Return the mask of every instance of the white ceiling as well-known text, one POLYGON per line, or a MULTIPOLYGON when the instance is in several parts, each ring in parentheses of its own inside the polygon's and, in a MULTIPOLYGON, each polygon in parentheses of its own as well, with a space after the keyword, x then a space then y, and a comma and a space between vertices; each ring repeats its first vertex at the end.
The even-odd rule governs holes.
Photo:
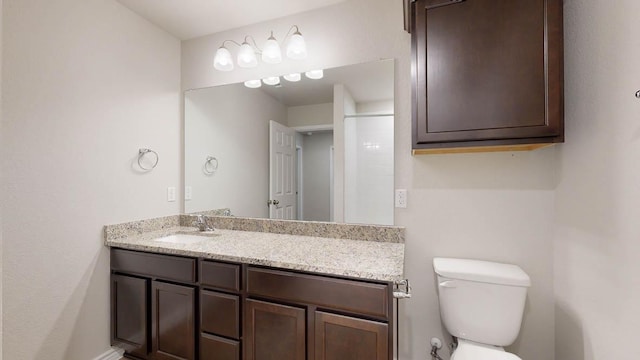
POLYGON ((208 0, 117 0, 122 4, 141 16, 180 39, 184 40, 282 17, 323 7, 341 2, 346 0, 208 0))

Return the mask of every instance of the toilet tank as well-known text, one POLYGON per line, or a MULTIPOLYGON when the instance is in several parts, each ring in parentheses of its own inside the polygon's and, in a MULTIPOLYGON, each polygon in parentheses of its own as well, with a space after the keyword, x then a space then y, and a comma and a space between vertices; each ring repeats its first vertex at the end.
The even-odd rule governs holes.
POLYGON ((525 303, 527 289, 531 284, 529 276, 519 267, 515 265, 476 260, 445 258, 433 258, 434 271, 437 275, 439 303, 442 321, 450 334, 459 338, 496 346, 508 346, 516 340, 520 330, 525 303))

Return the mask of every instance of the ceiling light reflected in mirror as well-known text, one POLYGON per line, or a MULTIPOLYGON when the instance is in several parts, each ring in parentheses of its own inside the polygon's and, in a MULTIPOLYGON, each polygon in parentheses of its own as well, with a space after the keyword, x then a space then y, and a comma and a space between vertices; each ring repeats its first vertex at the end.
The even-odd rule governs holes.
POLYGON ((262 83, 261 80, 249 80, 244 82, 244 85, 249 88, 260 88, 262 83))
POLYGON ((292 74, 284 75, 283 78, 288 81, 291 82, 296 82, 301 80, 301 76, 300 73, 294 73, 292 74))

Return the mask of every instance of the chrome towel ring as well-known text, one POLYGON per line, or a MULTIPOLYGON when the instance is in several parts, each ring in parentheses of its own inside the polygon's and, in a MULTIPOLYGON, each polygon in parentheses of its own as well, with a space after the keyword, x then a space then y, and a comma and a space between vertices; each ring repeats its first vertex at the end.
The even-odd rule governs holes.
POLYGON ((158 153, 150 149, 144 148, 140 148, 139 150, 138 157, 137 161, 140 168, 145 171, 149 171, 153 169, 157 166, 159 159, 158 153), (155 155, 155 160, 153 164, 151 167, 146 167, 142 165, 141 161, 144 156, 149 153, 151 153, 155 155))
POLYGON ((204 173, 208 175, 212 175, 214 174, 218 167, 218 161, 215 157, 209 156, 207 156, 203 169, 204 173))

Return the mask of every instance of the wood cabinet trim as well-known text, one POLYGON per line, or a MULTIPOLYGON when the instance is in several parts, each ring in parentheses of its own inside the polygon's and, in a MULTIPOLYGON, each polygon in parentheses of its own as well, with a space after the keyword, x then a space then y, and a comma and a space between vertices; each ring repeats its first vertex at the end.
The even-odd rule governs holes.
POLYGON ((196 270, 197 259, 186 257, 143 252, 115 248, 111 248, 111 268, 113 271, 131 274, 136 274, 156 278, 184 283, 195 283, 197 279, 196 270))
POLYGON ((247 271, 247 294, 284 301, 313 305, 320 307, 341 310, 346 312, 384 319, 389 317, 390 292, 389 285, 351 280, 332 278, 323 276, 294 273, 286 271, 249 267, 247 271))
POLYGON ((200 284, 205 287, 225 290, 237 293, 241 291, 241 276, 240 272, 241 268, 240 265, 206 260, 200 260, 200 284))

